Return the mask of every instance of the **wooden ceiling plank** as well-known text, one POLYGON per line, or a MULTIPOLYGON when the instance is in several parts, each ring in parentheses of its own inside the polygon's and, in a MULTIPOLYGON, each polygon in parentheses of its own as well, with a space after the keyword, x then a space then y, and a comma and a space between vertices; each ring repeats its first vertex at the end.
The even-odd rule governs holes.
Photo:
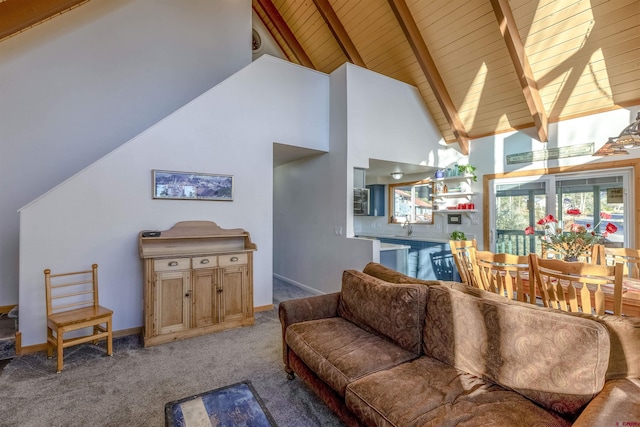
POLYGON ((532 116, 537 131, 537 135, 540 142, 548 142, 548 126, 547 117, 537 85, 536 81, 526 55, 522 41, 519 35, 511 9, 507 0, 490 0, 495 12, 500 29, 505 41, 519 80, 528 107, 532 116))
POLYGON ((405 0, 388 0, 389 4, 401 27, 432 89, 452 131, 456 138, 463 154, 469 155, 469 137, 450 96, 439 73, 406 3, 405 0))
POLYGON ((616 25, 621 19, 637 14, 638 6, 637 0, 617 0, 614 2, 607 2, 605 5, 583 4, 578 7, 569 7, 562 9, 554 10, 549 14, 545 15, 541 15, 539 19, 531 23, 531 27, 524 28, 520 27, 520 30, 530 32, 527 37, 527 49, 529 46, 529 41, 533 36, 538 38, 543 37, 546 33, 557 34, 563 31, 556 28, 570 28, 579 22, 588 22, 596 19, 598 27, 605 27, 611 25, 616 25))
POLYGON ((5 0, 0 2, 0 36, 0 40, 10 37, 31 27, 85 3, 90 0, 5 0))
POLYGON ((265 13, 283 39, 301 64, 309 68, 316 69, 313 63, 298 41, 289 27, 278 11, 277 9, 271 0, 255 0, 263 9, 265 13))
POLYGON ((350 62, 361 67, 366 68, 366 65, 360 54, 345 29, 340 20, 333 9, 328 0, 313 0, 318 10, 346 56, 350 62))

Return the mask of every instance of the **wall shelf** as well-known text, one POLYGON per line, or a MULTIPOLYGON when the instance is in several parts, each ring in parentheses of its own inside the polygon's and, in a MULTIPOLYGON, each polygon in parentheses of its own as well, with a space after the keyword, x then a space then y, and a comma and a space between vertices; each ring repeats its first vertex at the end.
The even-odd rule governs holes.
POLYGON ((445 182, 452 181, 459 181, 469 179, 473 179, 475 175, 468 174, 466 175, 462 175, 454 176, 439 178, 434 178, 434 181, 441 181, 445 182))
POLYGON ((434 197, 439 198, 459 198, 471 196, 475 194, 476 193, 472 192, 468 191, 469 192, 454 192, 438 193, 434 194, 434 197))
POLYGON ((446 209, 448 210, 437 210, 433 211, 434 213, 439 214, 445 214, 443 213, 449 214, 453 214, 462 213, 467 214, 472 213, 476 213, 479 211, 476 209, 462 209, 450 210, 446 209))
MULTIPOLYGON (((434 188, 434 201, 438 201, 438 205, 442 208, 448 203, 454 207, 460 204, 454 199, 464 199, 470 203, 475 192, 471 191, 471 182, 474 178, 474 174, 465 174, 456 176, 436 178, 434 188), (446 192, 442 191, 447 187, 454 187, 448 188, 446 192), (448 186, 444 183, 451 183, 448 186)), ((475 209, 439 209, 434 211, 437 214, 443 213, 452 214, 464 213, 468 216, 472 213, 479 212, 475 209)))

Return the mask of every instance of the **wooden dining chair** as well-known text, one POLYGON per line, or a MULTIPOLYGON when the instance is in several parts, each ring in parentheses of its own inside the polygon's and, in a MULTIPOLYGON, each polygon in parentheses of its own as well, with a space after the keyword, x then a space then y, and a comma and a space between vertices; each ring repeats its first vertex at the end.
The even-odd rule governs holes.
POLYGON ((479 251, 474 248, 470 248, 470 258, 472 265, 475 281, 480 287, 508 298, 524 302, 536 303, 534 283, 529 280, 529 257, 502 253, 495 253, 488 251, 479 251))
POLYGON ((63 349, 72 346, 92 341, 96 344, 99 340, 106 339, 106 353, 112 356, 112 317, 113 311, 99 305, 98 296, 98 264, 93 264, 91 270, 56 274, 52 274, 50 269, 44 270, 46 294, 47 326, 47 357, 52 358, 55 347, 57 355, 57 373, 61 372, 63 368, 63 349), (65 333, 81 329, 91 329, 91 333, 80 336, 64 338, 65 333))
POLYGON ((610 266, 619 263, 623 264, 624 270, 624 276, 629 278, 640 279, 640 249, 624 248, 614 248, 606 247, 603 245, 599 244, 595 246, 597 253, 596 259, 599 264, 608 265, 610 266))
POLYGON ((461 279, 461 282, 471 286, 480 287, 475 282, 472 264, 469 257, 469 248, 473 248, 477 249, 477 243, 475 239, 470 240, 450 240, 449 242, 452 255, 461 279))
POLYGON ((566 262, 562 260, 541 258, 534 254, 529 254, 530 277, 535 281, 535 288, 545 306, 565 311, 604 314, 607 309, 615 315, 622 315, 623 267, 620 263, 610 266, 576 262, 566 262))

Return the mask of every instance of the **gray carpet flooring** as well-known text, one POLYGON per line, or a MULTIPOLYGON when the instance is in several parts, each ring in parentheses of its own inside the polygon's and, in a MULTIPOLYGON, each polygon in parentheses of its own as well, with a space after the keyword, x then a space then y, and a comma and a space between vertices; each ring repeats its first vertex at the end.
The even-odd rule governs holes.
POLYGON ((114 356, 106 357, 102 349, 91 345, 76 346, 66 350, 64 370, 59 375, 55 371, 55 359, 47 359, 44 352, 15 357, 0 373, 0 426, 164 426, 164 405, 169 402, 245 380, 250 380, 273 417, 280 427, 331 426, 344 426, 334 414, 297 378, 292 381, 287 380, 283 369, 280 324, 277 315, 277 305, 280 301, 310 295, 299 288, 274 279, 274 310, 256 313, 256 325, 147 348, 143 348, 138 337, 134 336, 114 340, 114 356))

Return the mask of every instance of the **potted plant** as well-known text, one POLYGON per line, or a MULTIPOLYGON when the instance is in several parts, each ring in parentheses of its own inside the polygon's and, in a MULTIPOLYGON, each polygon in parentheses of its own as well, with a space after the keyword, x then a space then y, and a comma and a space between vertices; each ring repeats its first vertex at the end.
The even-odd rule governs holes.
POLYGON ((476 167, 469 164, 465 165, 458 165, 458 172, 459 174, 464 176, 469 175, 473 177, 473 181, 476 182, 477 178, 475 174, 476 167))
POLYGON ((456 230, 451 233, 450 238, 452 240, 462 241, 467 240, 464 232, 456 230))

